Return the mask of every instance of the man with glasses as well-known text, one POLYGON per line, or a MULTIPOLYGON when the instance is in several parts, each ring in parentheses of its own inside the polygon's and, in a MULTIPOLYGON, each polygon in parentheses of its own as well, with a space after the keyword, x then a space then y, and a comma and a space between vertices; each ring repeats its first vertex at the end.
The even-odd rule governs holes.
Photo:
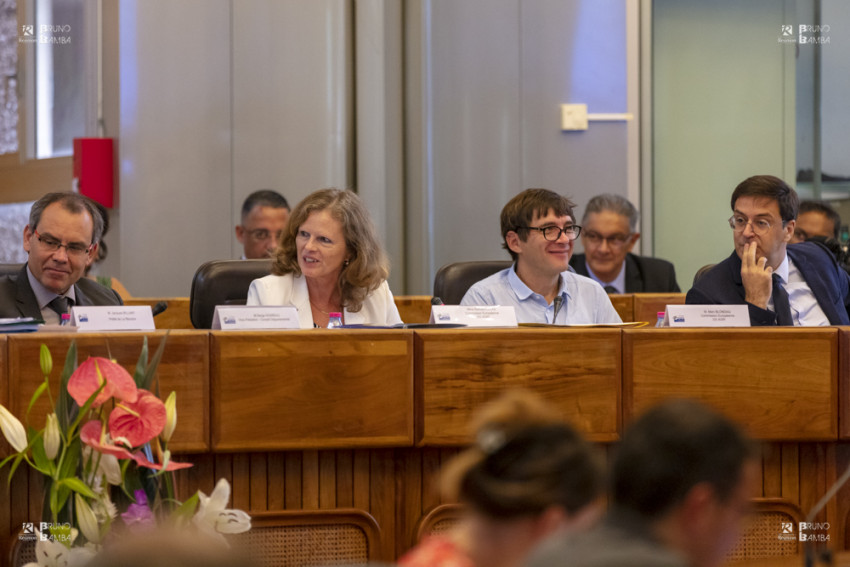
POLYGON ((573 255, 569 263, 579 274, 589 277, 600 283, 608 293, 680 292, 673 265, 665 260, 635 255, 631 252, 640 235, 637 229, 639 214, 633 204, 621 196, 610 194, 594 196, 587 204, 582 221, 583 227, 581 237, 585 253, 573 255))
POLYGON ((94 204, 87 198, 75 193, 49 193, 32 205, 28 224, 23 231, 23 245, 29 259, 17 275, 0 277, 0 318, 29 317, 43 319, 46 323, 57 324, 61 322, 61 316, 68 313, 73 305, 122 305, 122 300, 116 292, 84 277, 85 267, 96 259, 96 252, 103 230, 103 219, 94 204))
POLYGON ((766 175, 749 177, 736 187, 731 200, 733 214, 729 221, 733 234, 735 250, 730 257, 718 264, 701 277, 687 294, 686 302, 690 304, 748 304, 751 325, 795 325, 809 326, 850 324, 850 278, 838 265, 833 255, 818 242, 806 242, 788 245, 794 233, 799 203, 796 192, 780 179, 766 175))
POLYGON ((519 323, 577 324, 599 324, 622 323, 620 318, 601 286, 592 280, 570 271, 569 262, 575 240, 581 232, 581 227, 574 223, 573 205, 567 198, 546 189, 527 189, 510 200, 501 211, 501 229, 504 248, 508 250, 514 262, 512 266, 474 284, 463 297, 460 305, 490 305, 513 306, 519 323))
POLYGON ((235 227, 235 233, 238 240, 243 246, 243 259, 257 259, 268 258, 277 245, 281 234, 288 221, 290 210, 287 200, 281 195, 273 190, 265 189, 253 192, 245 199, 241 212, 241 224, 235 227))

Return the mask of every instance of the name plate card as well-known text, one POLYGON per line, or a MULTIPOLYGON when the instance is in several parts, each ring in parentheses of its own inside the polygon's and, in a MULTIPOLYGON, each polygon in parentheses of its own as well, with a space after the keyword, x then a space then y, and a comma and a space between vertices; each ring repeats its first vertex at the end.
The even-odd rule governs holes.
POLYGON ((151 307, 146 305, 140 306, 74 306, 71 310, 71 324, 77 327, 78 331, 154 331, 155 327, 151 307))
POLYGON ((435 324, 463 324, 470 327, 518 327, 513 306, 470 306, 448 305, 433 305, 429 322, 435 324))
POLYGON ((750 327, 749 311, 747 305, 667 305, 663 322, 663 327, 750 327))
POLYGON ((295 329, 300 329, 297 309, 293 306, 244 306, 240 305, 230 306, 216 305, 212 326, 213 330, 262 330, 295 329))

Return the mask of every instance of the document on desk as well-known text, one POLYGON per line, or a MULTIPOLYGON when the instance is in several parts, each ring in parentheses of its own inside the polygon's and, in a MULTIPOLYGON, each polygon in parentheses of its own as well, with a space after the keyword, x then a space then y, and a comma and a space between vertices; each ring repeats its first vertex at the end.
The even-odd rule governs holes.
POLYGON ((0 318, 0 333, 10 333, 29 332, 36 331, 40 325, 41 325, 45 322, 40 319, 36 319, 32 317, 21 317, 17 318, 0 318))

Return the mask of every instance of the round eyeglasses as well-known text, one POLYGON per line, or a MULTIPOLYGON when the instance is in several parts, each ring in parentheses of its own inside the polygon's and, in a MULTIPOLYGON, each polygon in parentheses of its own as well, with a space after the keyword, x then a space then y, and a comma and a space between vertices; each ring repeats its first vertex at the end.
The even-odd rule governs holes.
POLYGON ((609 247, 614 248, 621 248, 626 244, 632 235, 630 234, 616 234, 609 236, 604 236, 592 230, 587 230, 583 238, 592 245, 600 245, 604 242, 608 243, 609 247))
POLYGON ((542 227, 517 227, 517 230, 521 229, 530 230, 535 230, 540 232, 545 240, 554 242, 560 240, 561 234, 565 234, 569 240, 575 240, 581 232, 582 227, 578 225, 569 225, 562 228, 552 225, 548 226, 542 227))

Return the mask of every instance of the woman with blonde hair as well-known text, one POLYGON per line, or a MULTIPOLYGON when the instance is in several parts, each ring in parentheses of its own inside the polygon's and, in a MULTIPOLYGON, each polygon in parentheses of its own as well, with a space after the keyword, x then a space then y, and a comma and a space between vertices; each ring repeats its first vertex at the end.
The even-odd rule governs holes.
POLYGON ((585 530, 596 521, 601 511, 600 495, 603 484, 602 468, 596 449, 560 417, 554 409, 533 393, 520 390, 507 393, 484 407, 475 423, 475 443, 448 463, 443 472, 443 490, 447 498, 459 500, 464 506, 464 515, 458 525, 445 535, 431 535, 400 559, 399 564, 404 567, 520 567, 533 547, 557 530, 585 530))
POLYGON ((311 194, 299 203, 292 212, 273 257, 272 275, 252 281, 248 292, 247 305, 294 305, 297 309, 301 328, 327 327, 331 313, 342 312, 343 324, 389 326, 402 323, 396 306, 386 281, 389 271, 386 257, 369 214, 359 197, 349 190, 322 189, 311 194))

